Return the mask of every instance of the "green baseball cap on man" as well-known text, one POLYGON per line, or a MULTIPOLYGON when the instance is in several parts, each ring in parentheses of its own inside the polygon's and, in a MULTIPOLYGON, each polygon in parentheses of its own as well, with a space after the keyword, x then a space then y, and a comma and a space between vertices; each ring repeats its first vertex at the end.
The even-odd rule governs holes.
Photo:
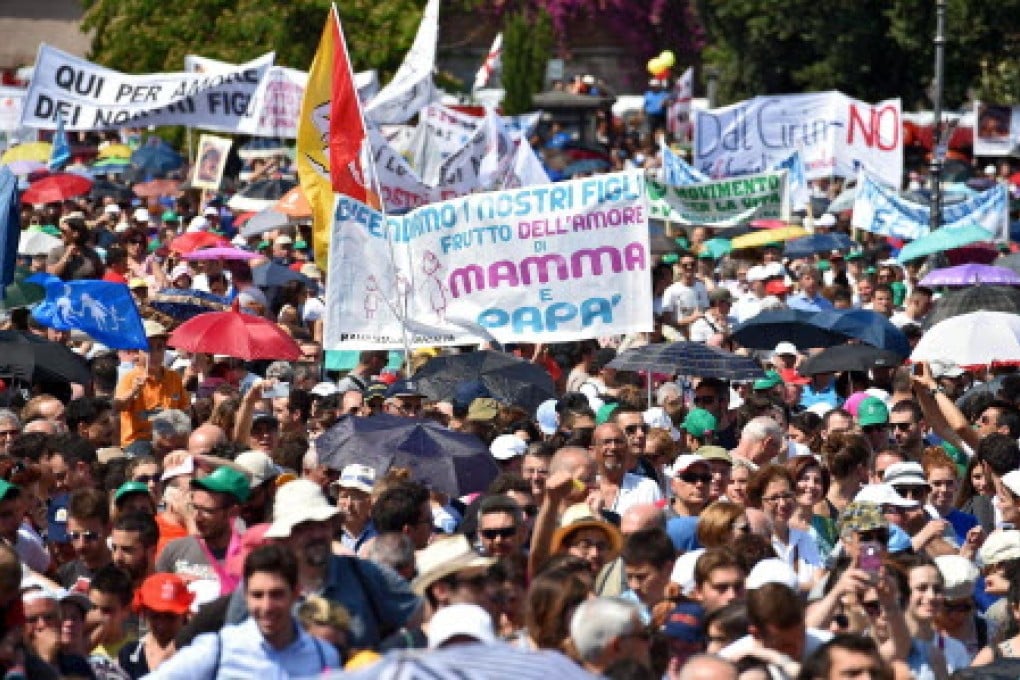
POLYGON ((857 416, 859 425, 865 427, 875 425, 883 425, 889 423, 889 412, 887 407, 883 401, 875 397, 869 397, 862 400, 858 406, 857 416))
POLYGON ((10 500, 16 498, 20 495, 21 491, 20 487, 5 480, 0 479, 0 501, 10 500))
POLYGON ((223 466, 218 468, 208 475, 191 481, 192 488, 198 488, 209 492, 226 494, 233 497, 239 503, 245 503, 251 494, 249 479, 245 474, 231 468, 223 466))
POLYGON ((783 384, 783 380, 778 371, 770 370, 766 372, 764 377, 754 381, 752 388, 754 390, 766 390, 771 389, 779 385, 783 384))
POLYGON ((114 495, 114 501, 115 505, 119 505, 126 496, 133 494, 141 494, 150 495, 150 489, 145 483, 137 481, 126 481, 117 489, 114 495))
POLYGON ((679 428, 696 437, 703 437, 707 433, 715 431, 718 426, 718 422, 715 416, 707 410, 699 408, 695 408, 690 410, 679 428))

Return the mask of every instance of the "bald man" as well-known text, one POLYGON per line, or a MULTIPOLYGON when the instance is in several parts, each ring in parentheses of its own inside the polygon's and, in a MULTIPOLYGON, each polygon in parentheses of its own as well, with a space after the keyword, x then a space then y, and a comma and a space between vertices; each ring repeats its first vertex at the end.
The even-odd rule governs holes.
POLYGON ((225 443, 227 439, 226 433, 218 426, 207 423, 201 425, 192 432, 188 438, 187 447, 188 452, 192 454, 208 454, 218 444, 225 443))
POLYGON ((737 680, 738 676, 736 667, 730 662, 715 656, 706 654, 700 654, 689 658, 680 671, 678 676, 675 676, 672 666, 672 658, 668 674, 672 677, 677 677, 681 680, 737 680))

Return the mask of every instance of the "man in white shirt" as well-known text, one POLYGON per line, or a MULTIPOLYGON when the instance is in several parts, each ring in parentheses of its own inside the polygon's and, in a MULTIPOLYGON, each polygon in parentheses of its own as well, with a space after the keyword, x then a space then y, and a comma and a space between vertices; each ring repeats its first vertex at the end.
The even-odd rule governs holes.
POLYGON ((603 508, 621 515, 633 505, 658 502, 663 496, 656 481, 627 472, 635 464, 626 435, 621 427, 613 423, 605 423, 595 428, 592 440, 592 450, 598 466, 599 476, 597 489, 603 508))
POLYGON ((680 274, 676 281, 663 292, 663 313, 667 318, 672 319, 685 335, 690 325, 702 315, 703 311, 709 307, 708 293, 704 284, 696 278, 696 259, 693 254, 685 253, 680 256, 679 264, 680 274))

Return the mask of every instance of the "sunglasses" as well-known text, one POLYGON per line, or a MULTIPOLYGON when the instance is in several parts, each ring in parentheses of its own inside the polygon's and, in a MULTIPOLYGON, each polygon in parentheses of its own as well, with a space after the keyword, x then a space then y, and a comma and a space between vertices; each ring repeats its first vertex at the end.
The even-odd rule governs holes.
POLYGON ((896 492, 905 498, 908 498, 914 500, 923 500, 926 496, 928 492, 927 486, 913 485, 911 486, 895 486, 893 487, 896 492))
POLYGON ((888 541, 888 532, 883 529, 872 529, 858 532, 858 538, 859 542, 873 542, 885 545, 888 541))
POLYGON ((679 475, 682 481, 689 484, 697 484, 695 483, 709 484, 712 479, 712 475, 709 473, 684 472, 679 475))
POLYGON ((100 536, 99 534, 93 531, 86 531, 82 532, 72 531, 67 533, 68 536, 72 541, 83 540, 87 542, 91 542, 99 540, 100 536))
POLYGON ((478 533, 484 538, 489 540, 493 540, 497 538, 501 538, 508 539, 514 537, 518 531, 516 527, 504 527, 502 528, 480 529, 478 533))
POLYGON ((156 474, 149 475, 141 475, 134 477, 132 481, 138 482, 146 484, 156 482, 160 480, 160 476, 156 474))
POLYGON ((623 429, 627 435, 633 435, 639 432, 647 434, 649 430, 649 426, 646 424, 631 424, 633 425, 628 425, 623 429))
POLYGON ((906 432, 913 428, 915 424, 908 422, 904 423, 889 423, 889 426, 896 430, 903 432, 906 432))

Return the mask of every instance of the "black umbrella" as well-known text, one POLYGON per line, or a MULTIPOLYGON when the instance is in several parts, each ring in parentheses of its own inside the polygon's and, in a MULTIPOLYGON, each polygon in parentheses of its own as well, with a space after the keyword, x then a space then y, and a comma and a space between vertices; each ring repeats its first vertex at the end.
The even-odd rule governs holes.
POLYGON ((320 463, 334 470, 341 470, 349 464, 358 463, 373 468, 379 477, 393 467, 409 468, 413 479, 427 485, 430 489, 456 497, 485 490, 500 470, 484 443, 476 436, 450 430, 431 421, 381 414, 368 417, 346 416, 316 440, 316 448, 320 463))
POLYGON ((113 182, 103 179, 95 179, 89 194, 91 198, 98 199, 109 197, 118 202, 129 202, 134 198, 134 194, 130 188, 124 185, 113 182))
POLYGON ((876 367, 895 367, 902 364, 902 357, 896 352, 877 348, 866 344, 847 344, 830 347, 804 361, 797 370, 802 375, 812 375, 822 373, 849 371, 867 371, 876 367))
POLYGON ((476 381, 482 383, 494 399, 504 403, 518 405, 532 413, 542 402, 555 397, 555 386, 549 374, 540 366, 508 354, 487 350, 437 357, 427 362, 413 377, 422 393, 433 400, 448 400, 453 397, 458 386, 466 382, 476 381))
POLYGON ((762 312, 736 325, 730 336, 742 346, 757 349, 772 349, 780 342, 790 342, 799 348, 826 347, 844 343, 848 337, 844 334, 818 325, 812 321, 816 313, 791 309, 781 309, 762 312))
POLYGON ((72 382, 85 385, 91 381, 91 373, 87 361, 64 345, 47 340, 32 333, 12 330, 0 331, 0 376, 13 378, 26 382, 72 382))
POLYGON ((607 367, 630 371, 646 371, 664 373, 675 373, 691 377, 709 377, 737 381, 749 381, 764 377, 764 371, 759 363, 750 357, 736 355, 721 349, 698 342, 681 341, 665 344, 651 344, 625 351, 610 362, 607 367))
POLYGON ((312 283, 310 279, 298 272, 292 270, 285 266, 270 261, 251 268, 253 283, 257 286, 265 288, 277 287, 285 285, 288 281, 297 280, 308 284, 312 283))
POLYGON ((203 313, 214 311, 228 311, 231 307, 229 298, 220 296, 200 290, 168 288, 155 293, 149 300, 149 305, 154 309, 178 321, 184 321, 203 313))
POLYGON ((981 310, 1020 313, 1020 288, 1009 286, 978 285, 948 292, 936 301, 934 307, 925 319, 924 328, 929 328, 939 322, 949 318, 981 310))

